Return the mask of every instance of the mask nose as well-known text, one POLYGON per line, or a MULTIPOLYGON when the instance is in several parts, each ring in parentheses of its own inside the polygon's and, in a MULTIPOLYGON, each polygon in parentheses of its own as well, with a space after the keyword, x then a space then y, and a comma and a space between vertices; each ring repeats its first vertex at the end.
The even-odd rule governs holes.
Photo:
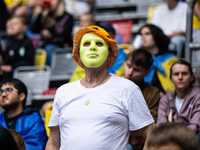
POLYGON ((92 41, 89 48, 90 50, 95 51, 96 49, 96 43, 93 41, 92 41))

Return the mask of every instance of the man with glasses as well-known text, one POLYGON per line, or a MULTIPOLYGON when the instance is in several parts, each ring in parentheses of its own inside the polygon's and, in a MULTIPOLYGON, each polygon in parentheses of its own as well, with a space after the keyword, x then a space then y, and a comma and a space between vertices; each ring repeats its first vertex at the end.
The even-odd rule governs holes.
POLYGON ((34 108, 29 106, 25 106, 27 94, 27 89, 26 87, 20 80, 12 78, 13 79, 9 79, 3 80, 0 84, 0 103, 1 107, 5 110, 4 112, 0 113, 0 126, 7 128, 13 129, 20 133, 24 139, 26 147, 26 150, 43 150, 46 145, 47 140, 47 136, 43 121, 41 117, 37 108, 34 108))

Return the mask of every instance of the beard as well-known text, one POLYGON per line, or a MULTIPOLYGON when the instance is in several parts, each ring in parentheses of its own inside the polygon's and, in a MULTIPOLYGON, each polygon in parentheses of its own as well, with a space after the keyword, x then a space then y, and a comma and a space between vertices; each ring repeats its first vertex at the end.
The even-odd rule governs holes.
POLYGON ((2 108, 6 111, 8 111, 16 109, 19 105, 21 103, 17 102, 13 102, 10 104, 1 105, 2 108))

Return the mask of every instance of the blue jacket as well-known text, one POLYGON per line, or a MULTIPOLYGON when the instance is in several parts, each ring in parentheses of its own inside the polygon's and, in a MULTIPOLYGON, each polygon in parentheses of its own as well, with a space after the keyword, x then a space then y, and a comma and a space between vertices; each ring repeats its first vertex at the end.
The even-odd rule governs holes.
MULTIPOLYGON (((22 113, 17 119, 16 123, 15 128, 16 131, 21 133, 21 134, 24 139, 26 147, 26 150, 41 150, 45 149, 46 143, 48 139, 45 128, 44 123, 39 113, 37 108, 30 107, 26 107, 22 113)), ((3 112, 1 113, 0 114, 0 126, 5 127, 3 128, 8 128, 6 122, 5 117, 5 113, 3 112)))

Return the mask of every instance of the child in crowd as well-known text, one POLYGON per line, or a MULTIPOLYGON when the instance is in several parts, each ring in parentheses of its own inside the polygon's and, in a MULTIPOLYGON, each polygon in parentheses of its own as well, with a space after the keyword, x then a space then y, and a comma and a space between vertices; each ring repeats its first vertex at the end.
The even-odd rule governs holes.
POLYGON ((6 34, 0 38, 0 64, 1 62, 0 70, 1 80, 4 78, 9 78, 13 76, 13 70, 19 66, 32 65, 33 65, 35 52, 35 48, 34 48, 32 43, 29 39, 25 34, 27 27, 27 20, 24 18, 20 16, 13 16, 12 18, 7 21, 7 25, 6 34))

